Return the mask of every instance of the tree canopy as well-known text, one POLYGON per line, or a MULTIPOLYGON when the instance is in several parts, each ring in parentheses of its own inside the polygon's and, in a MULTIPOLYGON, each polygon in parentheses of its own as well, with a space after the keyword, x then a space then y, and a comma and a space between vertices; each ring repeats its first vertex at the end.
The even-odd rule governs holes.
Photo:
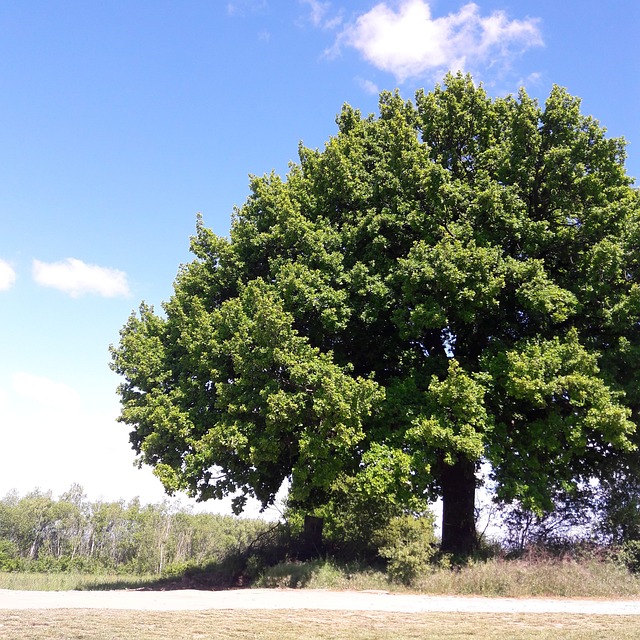
POLYGON ((251 178, 251 195, 234 213, 229 238, 216 236, 199 219, 191 247, 196 259, 181 268, 162 314, 143 304, 122 329, 120 343, 112 349, 112 368, 121 375, 122 420, 132 427, 131 442, 143 463, 150 464, 168 491, 183 490, 204 500, 237 493, 238 510, 248 494, 268 505, 288 477, 292 502, 308 507, 324 504, 341 484, 411 509, 426 499, 443 497, 443 547, 466 552, 474 545, 473 503, 479 464, 489 462, 498 499, 544 511, 556 496, 598 475, 621 452, 632 451, 640 407, 640 199, 624 169, 624 140, 609 138, 596 120, 580 113, 580 100, 555 85, 543 106, 525 93, 492 100, 470 77, 458 74, 407 102, 396 93, 381 93, 378 116, 365 117, 346 104, 337 118, 338 131, 320 151, 302 147, 285 180, 273 174, 251 178))

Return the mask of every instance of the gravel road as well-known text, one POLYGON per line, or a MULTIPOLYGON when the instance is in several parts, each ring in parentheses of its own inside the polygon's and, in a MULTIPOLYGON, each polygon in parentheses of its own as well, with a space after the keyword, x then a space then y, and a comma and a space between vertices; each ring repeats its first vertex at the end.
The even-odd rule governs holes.
POLYGON ((46 592, 0 590, 0 610, 35 609, 93 609, 171 611, 222 609, 304 609, 399 612, 409 613, 432 612, 519 613, 559 613, 613 615, 640 615, 640 600, 541 599, 528 599, 413 595, 371 591, 346 591, 270 589, 243 589, 222 591, 183 590, 169 591, 81 591, 46 592))

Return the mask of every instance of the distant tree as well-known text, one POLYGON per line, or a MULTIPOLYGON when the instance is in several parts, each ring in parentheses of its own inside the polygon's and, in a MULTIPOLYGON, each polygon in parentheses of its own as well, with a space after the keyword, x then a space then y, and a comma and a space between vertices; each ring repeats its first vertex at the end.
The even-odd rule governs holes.
POLYGON ((221 563, 227 556, 245 552, 270 528, 270 524, 258 519, 239 519, 229 516, 201 513, 195 514, 183 509, 173 508, 167 503, 142 506, 138 498, 128 502, 88 502, 80 485, 74 485, 57 500, 48 492, 33 491, 22 497, 14 492, 0 499, 0 570, 105 572, 112 571, 145 574, 179 570, 196 564, 221 563))
POLYGON ((383 92, 377 119, 345 106, 337 119, 338 132, 321 151, 302 147, 285 181, 273 174, 252 178, 249 200, 234 213, 229 240, 215 235, 199 219, 191 247, 196 259, 180 269, 171 298, 160 315, 144 303, 122 328, 120 344, 112 348, 112 368, 121 375, 122 421, 132 426, 131 441, 142 462, 151 465, 169 493, 181 489, 204 500, 241 492, 234 505, 240 510, 248 494, 269 505, 285 478, 291 479, 290 501, 305 508, 323 504, 350 478, 360 487, 383 482, 386 499, 401 504, 442 496, 444 550, 467 553, 475 547, 474 501, 479 463, 490 462, 498 500, 518 500, 526 509, 550 509, 554 496, 596 476, 618 452, 631 450, 638 413, 640 334, 640 235, 638 194, 624 170, 624 140, 607 138, 597 121, 580 113, 580 101, 556 85, 543 107, 525 93, 493 100, 467 76, 450 75, 430 93, 418 92, 414 103, 383 92))

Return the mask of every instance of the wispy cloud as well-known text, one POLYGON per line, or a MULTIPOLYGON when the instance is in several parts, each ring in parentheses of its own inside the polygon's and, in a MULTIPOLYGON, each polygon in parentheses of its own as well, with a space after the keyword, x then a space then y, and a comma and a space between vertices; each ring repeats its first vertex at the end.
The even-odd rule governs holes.
POLYGON ((430 3, 426 0, 401 0, 396 10, 383 1, 369 11, 359 16, 342 30, 333 49, 335 54, 344 46, 355 48, 370 63, 379 69, 392 73, 399 82, 430 73, 439 74, 447 70, 467 70, 484 65, 507 64, 510 57, 531 47, 543 45, 538 19, 532 18, 510 20, 504 11, 496 11, 482 17, 479 6, 474 3, 465 4, 458 12, 436 18, 432 18, 430 3))
POLYGON ((227 14, 230 16, 242 16, 259 11, 267 7, 267 0, 231 0, 227 2, 227 14))
POLYGON ((539 72, 531 72, 525 79, 520 82, 520 86, 530 87, 531 86, 536 86, 540 84, 542 80, 542 74, 539 72))
POLYGON ((310 10, 309 20, 313 26, 325 29, 333 29, 339 26, 342 21, 342 17, 341 13, 331 13, 331 3, 327 1, 315 0, 298 0, 303 4, 308 6, 310 10))
POLYGON ((379 95, 380 91, 379 87, 372 81, 368 79, 358 78, 357 77, 356 81, 361 88, 367 93, 371 95, 379 95))
POLYGON ((9 263, 4 260, 0 259, 0 291, 5 291, 11 288, 15 282, 16 278, 16 272, 9 263))
POLYGON ((69 258, 63 261, 50 263, 34 260, 32 269, 34 280, 42 286, 53 288, 64 292, 75 298, 85 294, 96 294, 107 298, 130 295, 126 273, 120 270, 89 264, 74 258, 69 258))

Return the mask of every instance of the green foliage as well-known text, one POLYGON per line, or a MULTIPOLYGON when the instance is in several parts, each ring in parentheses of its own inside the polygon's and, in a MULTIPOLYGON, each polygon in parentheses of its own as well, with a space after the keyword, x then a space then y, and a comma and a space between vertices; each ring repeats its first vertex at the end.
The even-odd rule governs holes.
POLYGON ((633 573, 640 573, 640 540, 628 540, 620 547, 616 555, 619 562, 624 565, 627 569, 633 573))
POLYGON ((18 558, 18 550, 17 546, 13 541, 5 539, 0 539, 0 571, 15 571, 19 569, 20 564, 18 558))
POLYGON ((378 542, 380 556, 387 560, 387 573, 391 579, 407 585, 412 583, 418 575, 425 572, 436 551, 436 541, 433 518, 425 516, 418 518, 405 515, 405 516, 393 518, 385 528, 379 533, 378 542))
MULTIPOLYGON (((403 516, 409 508, 413 513, 428 513, 427 502, 401 488, 410 486, 411 472, 411 458, 400 450, 373 443, 369 451, 363 455, 362 466, 358 473, 352 476, 341 474, 332 487, 331 498, 323 505, 314 509, 313 514, 324 519, 324 539, 327 552, 337 558, 347 561, 353 560, 372 561, 379 557, 380 536, 383 529, 395 518, 403 516), (397 491, 389 492, 391 486, 397 487, 397 491)), ((305 509, 296 507, 295 503, 285 513, 287 520, 297 531, 301 531, 305 509)))
POLYGON ((308 510, 342 500, 348 486, 365 496, 366 488, 411 512, 410 500, 443 497, 451 517, 446 523, 470 545, 475 478, 468 472, 463 483, 447 470, 491 464, 498 498, 540 513, 551 508, 556 495, 611 471, 621 453, 633 451, 640 406, 640 257, 640 199, 624 169, 624 140, 607 138, 597 121, 580 113, 580 101, 556 85, 543 106, 525 94, 493 99, 461 73, 410 101, 385 91, 380 97, 379 116, 365 117, 346 104, 337 119, 338 131, 320 151, 302 147, 285 180, 273 174, 251 178, 251 196, 234 214, 229 238, 216 237, 199 219, 191 247, 196 259, 181 269, 161 315, 143 303, 121 331, 120 344, 111 348, 113 369, 121 376, 122 421, 131 426, 131 442, 142 463, 151 465, 169 493, 182 489, 205 500, 235 494, 235 508, 240 511, 248 495, 270 504, 285 479, 291 479, 291 501, 308 510))

